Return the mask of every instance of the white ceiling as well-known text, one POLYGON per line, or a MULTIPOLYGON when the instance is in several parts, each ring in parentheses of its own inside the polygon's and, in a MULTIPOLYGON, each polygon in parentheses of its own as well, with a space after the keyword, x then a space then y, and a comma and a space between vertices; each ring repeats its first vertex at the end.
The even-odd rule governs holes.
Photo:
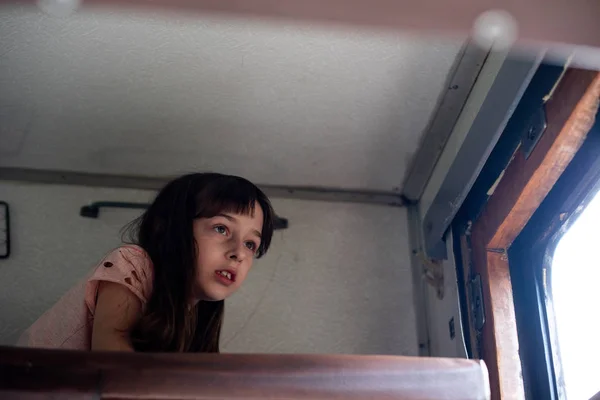
POLYGON ((462 40, 423 38, 337 27, 319 27, 269 21, 230 19, 194 15, 118 12, 103 10, 85 11, 68 18, 49 17, 35 8, 0 7, 0 165, 129 175, 162 176, 198 170, 212 170, 243 175, 261 184, 305 185, 357 189, 398 191, 453 64, 462 45, 462 40))

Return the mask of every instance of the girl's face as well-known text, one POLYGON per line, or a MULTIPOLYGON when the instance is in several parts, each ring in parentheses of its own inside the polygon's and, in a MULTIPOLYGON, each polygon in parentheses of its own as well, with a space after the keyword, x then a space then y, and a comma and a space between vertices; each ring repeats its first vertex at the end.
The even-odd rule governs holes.
POLYGON ((245 215, 229 213, 223 213, 211 218, 199 218, 194 221, 194 236, 197 244, 198 252, 196 263, 196 276, 193 291, 195 300, 217 301, 225 299, 239 288, 245 279, 260 245, 263 219, 263 212, 260 206, 256 204, 253 215, 245 215))

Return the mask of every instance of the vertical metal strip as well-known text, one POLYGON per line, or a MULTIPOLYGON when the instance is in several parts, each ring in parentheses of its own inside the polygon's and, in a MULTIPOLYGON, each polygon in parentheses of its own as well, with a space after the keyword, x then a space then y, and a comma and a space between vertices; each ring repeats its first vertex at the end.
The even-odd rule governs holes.
POLYGON ((415 311, 417 327, 417 334, 419 342, 419 356, 431 356, 430 341, 430 336, 428 320, 426 285, 423 279, 423 270, 421 260, 418 255, 423 251, 422 243, 421 226, 419 211, 417 205, 408 205, 407 212, 409 235, 409 244, 411 252, 411 261, 413 284, 413 299, 415 311))

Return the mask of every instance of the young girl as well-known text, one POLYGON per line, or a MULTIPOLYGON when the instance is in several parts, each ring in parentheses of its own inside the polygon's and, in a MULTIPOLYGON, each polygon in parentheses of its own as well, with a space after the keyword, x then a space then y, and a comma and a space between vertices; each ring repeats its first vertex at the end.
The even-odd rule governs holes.
POLYGON ((169 183, 159 194, 144 214, 128 226, 132 244, 123 246, 108 254, 98 265, 88 279, 72 289, 26 331, 18 342, 21 346, 102 350, 172 352, 219 352, 219 340, 224 310, 224 300, 238 289, 245 279, 254 259, 263 256, 269 248, 273 231, 274 212, 268 199, 260 189, 243 178, 212 173, 185 175, 169 183))

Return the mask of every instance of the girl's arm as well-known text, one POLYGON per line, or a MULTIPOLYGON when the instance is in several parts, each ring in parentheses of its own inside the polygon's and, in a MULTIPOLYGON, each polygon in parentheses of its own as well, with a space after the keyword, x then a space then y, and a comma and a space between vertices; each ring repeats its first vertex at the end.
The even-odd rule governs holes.
POLYGON ((130 332, 138 320, 141 316, 142 308, 141 302, 132 292, 122 285, 112 282, 104 281, 99 283, 93 326, 91 346, 91 350, 124 351, 134 351, 130 338, 130 332))

